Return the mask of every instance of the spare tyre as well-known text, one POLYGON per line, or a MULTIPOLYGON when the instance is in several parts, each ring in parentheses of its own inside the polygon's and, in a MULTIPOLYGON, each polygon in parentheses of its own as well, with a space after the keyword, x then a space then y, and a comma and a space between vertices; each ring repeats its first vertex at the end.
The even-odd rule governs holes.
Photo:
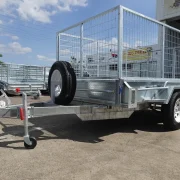
POLYGON ((63 63, 60 61, 56 61, 52 66, 49 72, 48 83, 49 90, 50 96, 52 100, 55 104, 62 105, 67 105, 66 99, 68 86, 68 76, 65 68, 63 63))
POLYGON ((68 85, 69 83, 69 88, 67 94, 66 101, 70 103, 74 98, 76 91, 76 87, 77 83, 76 79, 76 75, 73 68, 69 62, 63 61, 61 61, 65 64, 66 68, 67 72, 68 70, 67 74, 68 74, 69 81, 68 85))
POLYGON ((66 105, 70 104, 74 97, 74 96, 76 89, 76 79, 75 72, 73 75, 74 70, 69 67, 72 66, 68 63, 63 61, 56 61, 52 66, 49 73, 48 82, 49 92, 52 100, 55 104, 62 105, 66 105), (73 87, 75 87, 75 91, 74 89, 73 87))

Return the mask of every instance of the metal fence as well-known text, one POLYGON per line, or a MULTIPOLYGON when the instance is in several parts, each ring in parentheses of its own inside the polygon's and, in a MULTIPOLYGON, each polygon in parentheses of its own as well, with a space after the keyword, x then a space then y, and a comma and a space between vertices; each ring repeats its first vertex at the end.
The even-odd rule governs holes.
POLYGON ((57 34, 57 60, 63 60, 70 61, 74 67, 77 77, 117 77, 121 78, 125 77, 148 78, 180 78, 180 45, 179 47, 180 39, 180 31, 124 7, 119 6, 100 14, 68 28, 62 31, 57 34))
POLYGON ((164 77, 169 78, 180 78, 180 32, 175 31, 169 28, 166 28, 165 31, 165 42, 164 59, 164 77))
POLYGON ((2 81, 6 82, 10 84, 22 83, 37 83, 37 82, 41 83, 48 82, 48 76, 50 68, 49 67, 31 66, 26 65, 10 64, 3 64, 1 65, 0 66, 0 81, 2 81))

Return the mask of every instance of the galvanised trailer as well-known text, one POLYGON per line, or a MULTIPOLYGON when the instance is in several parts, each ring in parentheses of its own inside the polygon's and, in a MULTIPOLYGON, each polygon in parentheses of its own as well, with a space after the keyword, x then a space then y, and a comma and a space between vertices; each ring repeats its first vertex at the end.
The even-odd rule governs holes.
POLYGON ((23 91, 32 91, 43 90, 47 90, 48 76, 50 67, 46 67, 29 65, 15 64, 5 63, 0 65, 0 89, 1 89, 11 95, 17 94, 16 92, 16 88, 20 88, 23 91))
POLYGON ((26 148, 34 148, 36 145, 36 140, 30 137, 28 132, 28 118, 61 114, 75 114, 84 121, 91 120, 97 120, 127 118, 131 116, 134 111, 145 109, 160 109, 164 116, 163 123, 166 128, 172 130, 178 130, 180 123, 180 30, 174 28, 122 6, 118 6, 114 8, 76 24, 57 33, 57 60, 52 66, 50 70, 48 83, 51 97, 51 102, 45 103, 27 104, 27 96, 23 92, 23 105, 19 106, 19 110, 15 107, 9 107, 5 108, 0 111, 1 116, 18 116, 24 119, 25 132, 24 141, 26 148))

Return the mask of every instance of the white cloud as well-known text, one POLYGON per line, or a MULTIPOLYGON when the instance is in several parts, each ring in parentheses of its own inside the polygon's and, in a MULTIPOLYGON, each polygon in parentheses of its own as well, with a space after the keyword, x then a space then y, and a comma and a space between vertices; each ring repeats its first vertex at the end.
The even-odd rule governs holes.
POLYGON ((4 23, 2 22, 4 21, 0 20, 0 25, 4 23))
POLYGON ((8 23, 11 24, 15 21, 11 19, 11 21, 10 19, 8 23))
POLYGON ((135 47, 142 46, 143 45, 142 41, 136 41, 135 43, 135 47))
MULTIPOLYGON (((100 53, 103 52, 101 53, 106 53, 110 51, 110 48, 112 52, 117 52, 118 50, 118 39, 115 37, 113 37, 109 40, 89 40, 89 43, 86 43, 84 46, 84 51, 88 53, 96 53, 97 51, 97 49, 100 53)), ((129 47, 131 46, 127 43, 125 42, 123 43, 124 47, 129 47)))
POLYGON ((14 54, 26 54, 32 52, 32 49, 28 47, 21 47, 23 46, 19 43, 17 42, 13 42, 11 43, 7 44, 9 45, 1 44, 0 45, 0 52, 9 54, 13 53, 14 54))
POLYGON ((87 1, 89 0, 12 0, 0 0, 0 10, 5 12, 9 14, 13 13, 18 14, 19 14, 20 17, 25 20, 33 20, 45 23, 47 23, 51 22, 51 16, 55 14, 59 11, 71 11, 73 7, 77 7, 78 6, 83 7, 87 6, 87 1))
POLYGON ((62 55, 68 55, 72 52, 68 49, 64 49, 62 50, 61 48, 60 53, 62 55))
POLYGON ((3 51, 1 49, 6 47, 6 45, 2 44, 0 44, 0 51, 3 51))
POLYGON ((0 33, 0 36, 4 36, 9 37, 13 40, 18 40, 20 38, 17 36, 6 33, 0 33))
POLYGON ((123 47, 125 48, 129 48, 130 46, 130 44, 126 42, 123 42, 123 47))
POLYGON ((12 40, 18 40, 20 38, 17 36, 11 36, 12 40))
MULTIPOLYGON (((89 50, 93 50, 93 51, 97 50, 97 48, 101 49, 102 50, 112 49, 113 51, 117 51, 118 49, 118 39, 115 37, 112 38, 112 39, 108 41, 104 40, 95 41, 95 40, 92 42, 88 42, 90 43, 85 44, 85 49, 89 50)), ((136 41, 133 46, 138 47, 143 45, 143 42, 141 41, 136 41)), ((132 46, 129 43, 125 42, 123 42, 123 47, 125 48, 129 48, 132 46)))
POLYGON ((118 43, 118 41, 116 37, 113 37, 112 40, 112 44, 117 45, 118 43))
POLYGON ((55 62, 57 60, 54 58, 49 58, 45 56, 41 55, 37 55, 38 60, 45 61, 55 62))

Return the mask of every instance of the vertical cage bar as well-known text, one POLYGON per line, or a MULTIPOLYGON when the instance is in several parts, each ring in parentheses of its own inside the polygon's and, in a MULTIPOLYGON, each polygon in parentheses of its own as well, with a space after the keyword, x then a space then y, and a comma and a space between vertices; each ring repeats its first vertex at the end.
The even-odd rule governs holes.
POLYGON ((82 22, 80 29, 80 77, 83 77, 83 24, 82 22))
POLYGON ((127 73, 128 67, 127 63, 128 57, 128 48, 126 46, 126 76, 127 78, 127 73))
POLYGON ((122 76, 122 69, 123 53, 123 14, 124 10, 122 6, 119 6, 118 13, 118 68, 119 78, 123 77, 122 76))
POLYGON ((7 84, 9 81, 9 70, 10 66, 11 65, 7 64, 7 84))
POLYGON ((175 78, 175 74, 176 64, 176 56, 177 58, 176 51, 176 50, 177 49, 173 48, 173 56, 172 69, 172 78, 175 78))
POLYGON ((44 83, 43 81, 44 85, 46 81, 46 67, 43 67, 43 72, 44 70, 43 74, 44 72, 44 83))
POLYGON ((100 56, 99 58, 99 44, 97 40, 97 77, 99 77, 99 73, 100 67, 99 62, 100 64, 99 60, 100 56))
POLYGON ((1 81, 2 79, 2 65, 0 65, 1 72, 0 76, 1 74, 1 81))
POLYGON ((163 33, 162 34, 163 36, 162 41, 163 39, 162 46, 162 73, 161 77, 164 78, 164 68, 165 62, 164 64, 165 54, 165 27, 163 24, 163 33))
POLYGON ((60 39, 60 35, 61 34, 57 33, 56 38, 56 61, 59 61, 59 56, 60 48, 59 50, 60 46, 59 47, 60 43, 59 45, 60 39))
POLYGON ((150 55, 149 57, 149 53, 148 51, 147 60, 147 77, 149 77, 149 65, 150 65, 149 61, 150 55))

